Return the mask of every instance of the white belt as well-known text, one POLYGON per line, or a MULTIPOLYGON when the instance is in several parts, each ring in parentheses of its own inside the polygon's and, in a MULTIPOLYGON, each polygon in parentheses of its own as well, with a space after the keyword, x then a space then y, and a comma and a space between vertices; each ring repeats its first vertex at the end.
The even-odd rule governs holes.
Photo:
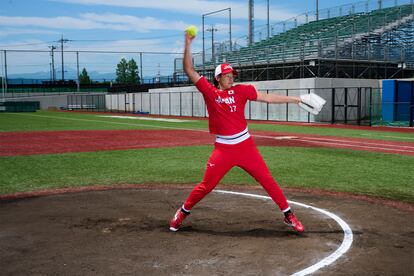
POLYGON ((236 134, 227 136, 221 135, 216 135, 216 142, 219 143, 232 145, 237 144, 244 141, 250 137, 250 135, 248 131, 248 127, 244 130, 236 134))

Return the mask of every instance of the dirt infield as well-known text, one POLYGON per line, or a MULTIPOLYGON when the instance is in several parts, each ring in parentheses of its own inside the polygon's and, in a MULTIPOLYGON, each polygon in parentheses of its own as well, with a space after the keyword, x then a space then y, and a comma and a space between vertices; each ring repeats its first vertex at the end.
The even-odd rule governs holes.
MULTIPOLYGON (((168 222, 176 209, 189 193, 189 189, 170 186, 156 186, 152 189, 148 188, 98 191, 87 191, 13 200, 0 200, 0 264, 2 275, 288 275, 301 270, 325 258, 337 249, 344 237, 341 227, 332 219, 310 209, 292 205, 306 227, 306 233, 298 236, 282 223, 282 217, 272 201, 216 193, 212 193, 196 206, 181 231, 174 233, 168 231, 168 222)), ((339 216, 351 226, 354 238, 351 248, 333 264, 322 269, 317 275, 414 275, 413 255, 414 223, 412 219, 413 213, 377 204, 334 196, 320 196, 296 192, 286 194, 288 199, 325 209, 339 216)), ((256 188, 245 191, 256 194, 265 194, 261 188, 256 188)))
MULTIPOLYGON (((205 145, 211 145, 214 141, 214 136, 209 134, 204 130, 95 130, 93 131, 48 131, 26 132, 0 132, 0 156, 8 156, 42 154, 50 154, 72 152, 88 152, 106 150, 118 150, 161 147, 205 145)), ((303 134, 281 133, 258 131, 253 131, 252 134, 258 146, 283 146, 306 147, 319 147, 340 148, 407 155, 414 156, 414 143, 355 138, 351 138, 303 134)))
MULTIPOLYGON (((311 209, 292 205, 306 227, 306 234, 298 235, 282 223, 282 216, 272 201, 221 194, 213 192, 197 205, 181 231, 174 233, 168 231, 168 221, 190 191, 191 186, 153 185, 139 186, 125 185, 114 189, 110 187, 89 187, 44 191, 0 196, 0 275, 288 275, 306 268, 329 256, 339 247, 344 237, 343 229, 333 220, 311 209)), ((413 205, 372 198, 361 200, 362 196, 287 189, 288 199, 325 209, 338 215, 350 225, 354 238, 351 248, 333 264, 316 273, 320 275, 414 275, 413 255, 414 235, 413 205)), ((215 137, 202 130, 132 130, 112 131, 102 131, 0 132, 0 156, 66 153, 179 146, 212 145, 215 137)), ((258 146, 328 147, 409 155, 414 155, 414 144, 377 140, 254 131, 253 136, 258 146)), ((264 191, 259 187, 244 187, 242 191, 263 195, 264 191)), ((222 189, 235 188, 226 186, 222 189)))

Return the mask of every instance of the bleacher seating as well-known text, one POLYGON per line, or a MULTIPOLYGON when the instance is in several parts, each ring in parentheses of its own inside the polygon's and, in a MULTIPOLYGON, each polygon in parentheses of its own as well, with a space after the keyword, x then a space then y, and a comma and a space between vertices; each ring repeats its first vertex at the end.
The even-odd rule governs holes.
MULTIPOLYGON (((222 53, 216 57, 217 59, 215 63, 228 62, 238 66, 253 64, 280 63, 290 61, 298 61, 306 59, 319 58, 365 58, 368 56, 372 59, 376 59, 380 60, 384 58, 384 51, 375 51, 375 46, 369 49, 372 53, 359 54, 354 48, 351 54, 347 47, 351 44, 358 45, 362 39, 367 38, 373 35, 379 35, 404 23, 402 18, 411 23, 414 19, 412 4, 376 10, 366 13, 357 13, 309 22, 273 36, 268 39, 257 42, 249 46, 230 52, 222 53)), ((206 67, 213 66, 213 61, 205 63, 206 67)), ((361 46, 367 53, 367 49, 361 46)))

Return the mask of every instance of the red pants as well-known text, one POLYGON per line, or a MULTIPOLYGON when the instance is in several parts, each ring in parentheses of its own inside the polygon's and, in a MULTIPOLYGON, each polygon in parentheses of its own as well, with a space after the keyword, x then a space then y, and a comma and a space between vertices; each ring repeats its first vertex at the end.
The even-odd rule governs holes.
POLYGON ((215 143, 215 147, 208 161, 204 177, 201 183, 194 187, 194 188, 185 202, 183 208, 190 211, 195 205, 214 189, 219 182, 230 169, 235 166, 239 166, 246 171, 260 183, 272 199, 279 207, 281 211, 286 211, 290 208, 282 191, 278 185, 274 180, 268 168, 256 147, 251 137, 246 140, 236 145, 228 145, 219 143, 215 143))

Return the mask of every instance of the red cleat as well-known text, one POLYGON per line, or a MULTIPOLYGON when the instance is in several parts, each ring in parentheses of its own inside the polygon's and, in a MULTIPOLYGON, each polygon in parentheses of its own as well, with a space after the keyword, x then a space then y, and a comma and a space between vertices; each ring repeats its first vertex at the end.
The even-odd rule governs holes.
POLYGON ((287 217, 284 218, 284 223, 292 227, 296 232, 300 233, 304 232, 304 228, 300 221, 299 221, 293 213, 289 213, 287 217))
POLYGON ((176 212, 174 216, 170 222, 170 227, 169 229, 174 232, 178 231, 181 225, 184 220, 189 214, 190 213, 186 213, 181 209, 183 208, 179 208, 176 212))

